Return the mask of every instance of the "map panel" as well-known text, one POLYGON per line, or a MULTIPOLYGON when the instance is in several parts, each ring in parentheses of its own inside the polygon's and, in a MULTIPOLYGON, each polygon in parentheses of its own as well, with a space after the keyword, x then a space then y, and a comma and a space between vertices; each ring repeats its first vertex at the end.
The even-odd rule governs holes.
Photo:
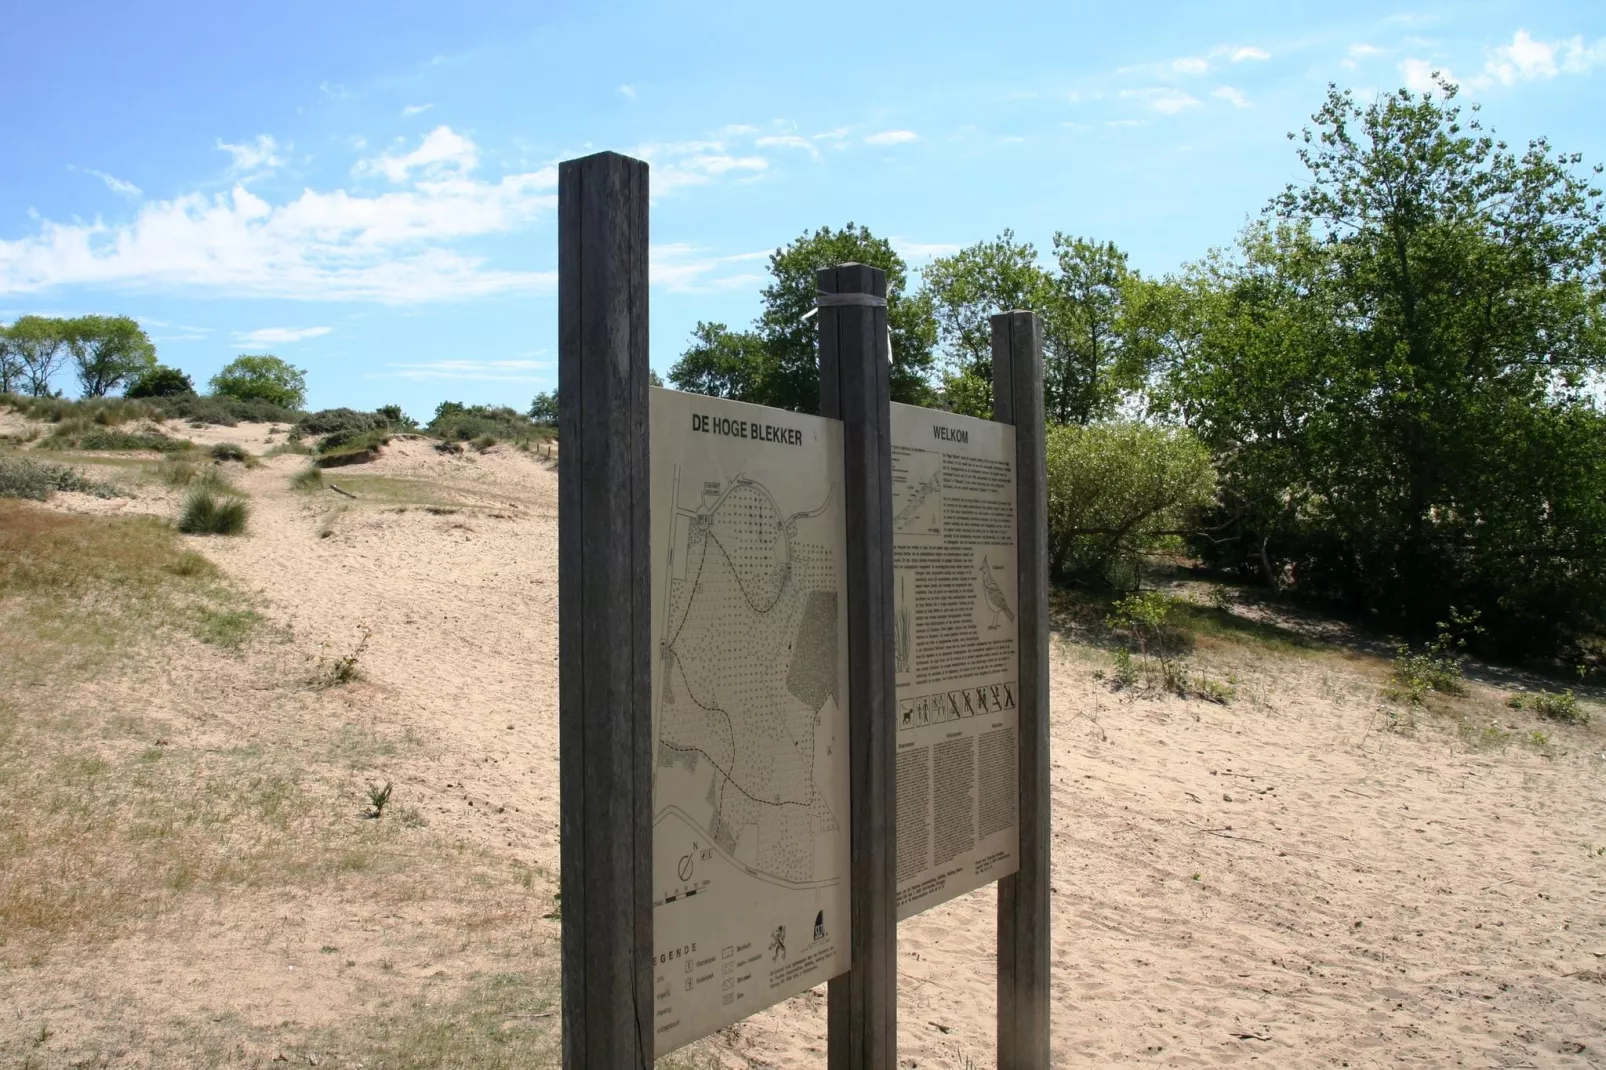
POLYGON ((904 918, 1018 870, 1017 667, 1014 427, 913 406, 891 405, 894 569, 898 917, 904 918))
POLYGON ((842 436, 838 421, 653 387, 650 414, 653 627, 658 655, 653 668, 655 1051, 660 1055, 837 975, 848 966, 848 801, 843 511, 841 506, 842 436))

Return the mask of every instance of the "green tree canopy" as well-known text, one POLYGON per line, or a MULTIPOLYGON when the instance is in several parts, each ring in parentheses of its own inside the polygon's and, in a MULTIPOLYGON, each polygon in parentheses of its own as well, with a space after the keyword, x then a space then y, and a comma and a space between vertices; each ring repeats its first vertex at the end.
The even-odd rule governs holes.
POLYGON ((101 397, 134 378, 156 367, 155 347, 136 321, 128 316, 87 315, 66 321, 62 332, 72 356, 84 397, 101 397))
POLYGON ((921 294, 906 294, 907 267, 888 241, 851 222, 840 231, 825 227, 805 234, 770 256, 771 281, 760 294, 764 307, 751 332, 732 332, 722 324, 699 323, 687 350, 670 371, 670 380, 683 389, 723 390, 721 396, 805 412, 818 411, 818 326, 813 315, 817 270, 851 261, 879 268, 887 274, 888 326, 893 359, 889 379, 892 400, 923 405, 934 399, 928 380, 932 368, 936 329, 928 300, 921 294))
POLYGON ((213 393, 248 401, 260 400, 288 409, 300 409, 304 403, 306 390, 305 372, 272 355, 240 355, 209 381, 213 393))
POLYGON ((1171 294, 1193 325, 1173 334, 1167 395, 1173 410, 1212 446, 1223 466, 1223 518, 1236 532, 1223 551, 1314 593, 1333 595, 1423 633, 1453 605, 1480 611, 1488 638, 1511 652, 1601 625, 1606 596, 1606 466, 1602 466, 1603 418, 1586 385, 1606 367, 1601 256, 1606 240, 1600 193, 1576 173, 1579 157, 1554 153, 1542 139, 1515 153, 1454 104, 1455 86, 1443 81, 1437 94, 1398 92, 1363 107, 1335 88, 1300 141, 1309 181, 1290 187, 1245 234, 1237 258, 1216 256, 1190 270, 1171 294))

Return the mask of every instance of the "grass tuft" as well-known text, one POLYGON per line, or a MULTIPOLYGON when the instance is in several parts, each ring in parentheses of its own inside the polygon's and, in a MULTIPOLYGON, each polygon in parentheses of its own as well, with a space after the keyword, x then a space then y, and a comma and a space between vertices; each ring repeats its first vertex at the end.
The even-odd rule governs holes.
POLYGON ((249 509, 243 500, 225 495, 219 495, 209 488, 200 487, 190 493, 185 502, 177 529, 185 534, 218 535, 239 535, 245 531, 249 509))
POLYGON ((324 480, 322 470, 314 466, 309 466, 291 477, 289 482, 292 489, 299 491, 316 491, 324 488, 324 480))

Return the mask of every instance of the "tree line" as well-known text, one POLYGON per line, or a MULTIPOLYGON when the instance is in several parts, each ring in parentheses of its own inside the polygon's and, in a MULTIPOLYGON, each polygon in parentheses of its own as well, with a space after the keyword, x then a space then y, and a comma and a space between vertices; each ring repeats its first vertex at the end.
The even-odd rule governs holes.
POLYGON ((1495 137, 1442 79, 1435 94, 1391 93, 1365 105, 1332 86, 1308 128, 1290 136, 1307 175, 1272 199, 1232 244, 1158 278, 1142 275, 1114 243, 1056 232, 1046 251, 1007 232, 927 264, 917 285, 889 242, 854 224, 807 233, 773 254, 759 318, 746 330, 700 322, 668 378, 678 388, 809 412, 817 405, 813 271, 848 260, 886 270, 894 400, 990 416, 990 313, 1028 307, 1043 317, 1053 568, 1059 583, 1133 587, 1143 554, 1173 547, 1249 580, 1351 608, 1381 626, 1427 635, 1453 614, 1478 614, 1487 651, 1508 656, 1571 651, 1606 629, 1606 419, 1600 399, 1606 362, 1605 214, 1594 170, 1540 138, 1517 150, 1495 137))

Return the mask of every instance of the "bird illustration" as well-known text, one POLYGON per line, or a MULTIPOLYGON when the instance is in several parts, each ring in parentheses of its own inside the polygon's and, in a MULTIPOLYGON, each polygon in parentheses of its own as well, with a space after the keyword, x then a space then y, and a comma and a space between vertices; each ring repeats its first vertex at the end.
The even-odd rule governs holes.
POLYGON ((1012 624, 1015 620, 1015 616, 1005 597, 1003 592, 993 577, 989 563, 985 557, 980 566, 983 590, 988 604, 993 613, 992 623, 988 627, 988 631, 999 628, 998 619, 1000 615, 1006 616, 1012 624))

